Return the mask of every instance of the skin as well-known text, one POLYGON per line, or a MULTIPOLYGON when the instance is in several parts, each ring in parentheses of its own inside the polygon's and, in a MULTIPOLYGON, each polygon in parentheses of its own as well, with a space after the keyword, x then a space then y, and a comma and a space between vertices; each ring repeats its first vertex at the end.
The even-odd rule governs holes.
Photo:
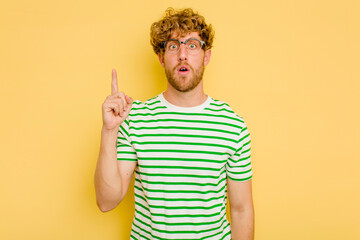
POLYGON ((113 69, 112 74, 111 94, 107 97, 102 105, 102 109, 103 125, 101 133, 101 139, 100 150, 94 178, 97 204, 101 211, 105 212, 114 209, 122 200, 125 196, 131 180, 134 170, 136 166, 136 162, 121 161, 117 161, 117 153, 116 146, 118 129, 120 125, 127 117, 130 111, 133 100, 122 92, 118 92, 116 71, 113 69))
MULTIPOLYGON (((198 54, 194 55, 189 54, 184 44, 181 44, 179 51, 175 54, 170 54, 166 52, 158 55, 160 63, 165 69, 166 75, 170 75, 178 85, 184 89, 189 88, 194 82, 198 83, 195 86, 185 91, 177 89, 168 81, 167 86, 167 90, 163 93, 166 100, 175 105, 183 107, 193 107, 202 104, 207 99, 207 95, 204 93, 203 84, 202 73, 205 67, 209 63, 211 55, 211 50, 201 51, 198 54), (188 66, 190 71, 185 75, 181 75, 176 69, 177 67, 183 65, 188 66)), ((178 38, 176 34, 170 38, 176 38, 181 41, 185 41, 190 38, 194 38, 201 39, 197 32, 193 32, 182 37, 178 38)))
POLYGON ((233 240, 254 240, 254 210, 252 198, 252 180, 244 181, 245 182, 234 181, 228 178, 227 180, 228 192, 228 197, 230 206, 231 228, 231 234, 233 240))
MULTIPOLYGON (((118 92, 118 84, 116 72, 114 69, 112 72, 112 93, 107 97, 102 106, 103 124, 101 135, 101 142, 99 156, 95 173, 95 187, 97 203, 101 211, 105 212, 113 209, 122 201, 126 194, 136 166, 136 162, 126 161, 117 161, 117 152, 116 148, 117 132, 120 125, 126 118, 130 111, 133 99, 122 92, 118 92)), ((184 107, 192 107, 200 105, 208 98, 204 92, 202 75, 205 67, 209 63, 211 55, 211 50, 201 50, 197 55, 192 55, 188 53, 184 44, 181 44, 180 50, 174 54, 165 53, 158 55, 160 63, 164 68, 168 78, 167 89, 163 94, 167 101, 177 106, 184 107), (184 65, 190 70, 185 74, 178 71, 178 67, 184 65)), ((240 182, 227 179, 230 208, 232 240, 250 240, 254 238, 254 214, 252 198, 251 180, 240 182)), ((182 41, 192 38, 202 39, 196 31, 183 36, 174 35, 170 38, 176 38, 182 41)))

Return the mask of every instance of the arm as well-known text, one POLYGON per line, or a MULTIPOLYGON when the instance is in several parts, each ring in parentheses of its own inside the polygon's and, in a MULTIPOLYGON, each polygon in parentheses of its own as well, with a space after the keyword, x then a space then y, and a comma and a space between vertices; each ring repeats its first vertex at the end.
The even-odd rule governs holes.
POLYGON ((133 175, 134 170, 136 166, 136 162, 122 161, 117 161, 117 152, 116 148, 117 136, 117 131, 109 131, 104 128, 103 127, 101 135, 101 143, 99 156, 95 173, 95 185, 97 204, 101 211, 105 212, 113 209, 122 201, 126 194, 133 175))
POLYGON ((100 151, 94 178, 97 203, 101 211, 105 212, 113 209, 120 203, 126 194, 128 188, 137 162, 117 161, 117 136, 119 127, 128 115, 130 111, 132 103, 132 99, 121 92, 119 93, 117 89, 117 78, 115 70, 113 70, 112 77, 112 94, 108 96, 102 106, 103 125, 101 135, 101 140, 100 151))
POLYGON ((227 180, 228 186, 228 193, 230 206, 231 226, 231 232, 233 240, 254 240, 254 211, 252 197, 252 180, 244 181, 235 181, 228 178, 227 180))

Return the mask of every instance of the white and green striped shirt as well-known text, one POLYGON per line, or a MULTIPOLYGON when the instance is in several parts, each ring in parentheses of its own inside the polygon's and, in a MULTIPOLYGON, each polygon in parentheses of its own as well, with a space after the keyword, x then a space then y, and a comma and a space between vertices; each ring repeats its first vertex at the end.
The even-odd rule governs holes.
POLYGON ((250 136, 244 121, 225 103, 208 97, 205 103, 199 106, 186 108, 172 105, 161 94, 145 102, 135 101, 128 117, 119 128, 117 150, 117 159, 124 161, 137 161, 137 166, 135 170, 135 212, 130 239, 215 239, 231 239, 230 225, 226 218, 227 189, 226 178, 238 181, 244 181, 252 178, 252 173, 250 157, 250 136))

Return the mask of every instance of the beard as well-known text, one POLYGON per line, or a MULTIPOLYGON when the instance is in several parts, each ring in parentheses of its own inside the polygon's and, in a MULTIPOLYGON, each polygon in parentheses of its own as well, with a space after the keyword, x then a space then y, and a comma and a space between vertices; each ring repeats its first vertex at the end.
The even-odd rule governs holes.
POLYGON ((183 92, 188 92, 194 89, 201 81, 203 77, 204 71, 204 65, 202 64, 199 68, 195 70, 194 68, 189 65, 185 64, 178 64, 178 65, 173 68, 174 69, 169 69, 165 67, 165 73, 168 81, 172 87, 178 91, 183 92), (188 75, 184 76, 176 76, 178 77, 177 79, 175 75, 177 71, 177 68, 182 65, 186 65, 190 70, 191 68, 191 73, 193 74, 189 80, 187 81, 186 79, 190 77, 188 75))

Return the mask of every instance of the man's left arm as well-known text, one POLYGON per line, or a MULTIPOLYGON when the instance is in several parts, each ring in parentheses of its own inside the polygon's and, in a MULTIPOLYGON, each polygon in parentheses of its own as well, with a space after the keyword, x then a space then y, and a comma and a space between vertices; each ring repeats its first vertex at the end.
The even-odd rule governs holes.
POLYGON ((231 234, 233 240, 254 240, 254 210, 252 196, 252 180, 242 181, 235 181, 227 178, 228 190, 228 194, 230 206, 231 226, 231 234))

